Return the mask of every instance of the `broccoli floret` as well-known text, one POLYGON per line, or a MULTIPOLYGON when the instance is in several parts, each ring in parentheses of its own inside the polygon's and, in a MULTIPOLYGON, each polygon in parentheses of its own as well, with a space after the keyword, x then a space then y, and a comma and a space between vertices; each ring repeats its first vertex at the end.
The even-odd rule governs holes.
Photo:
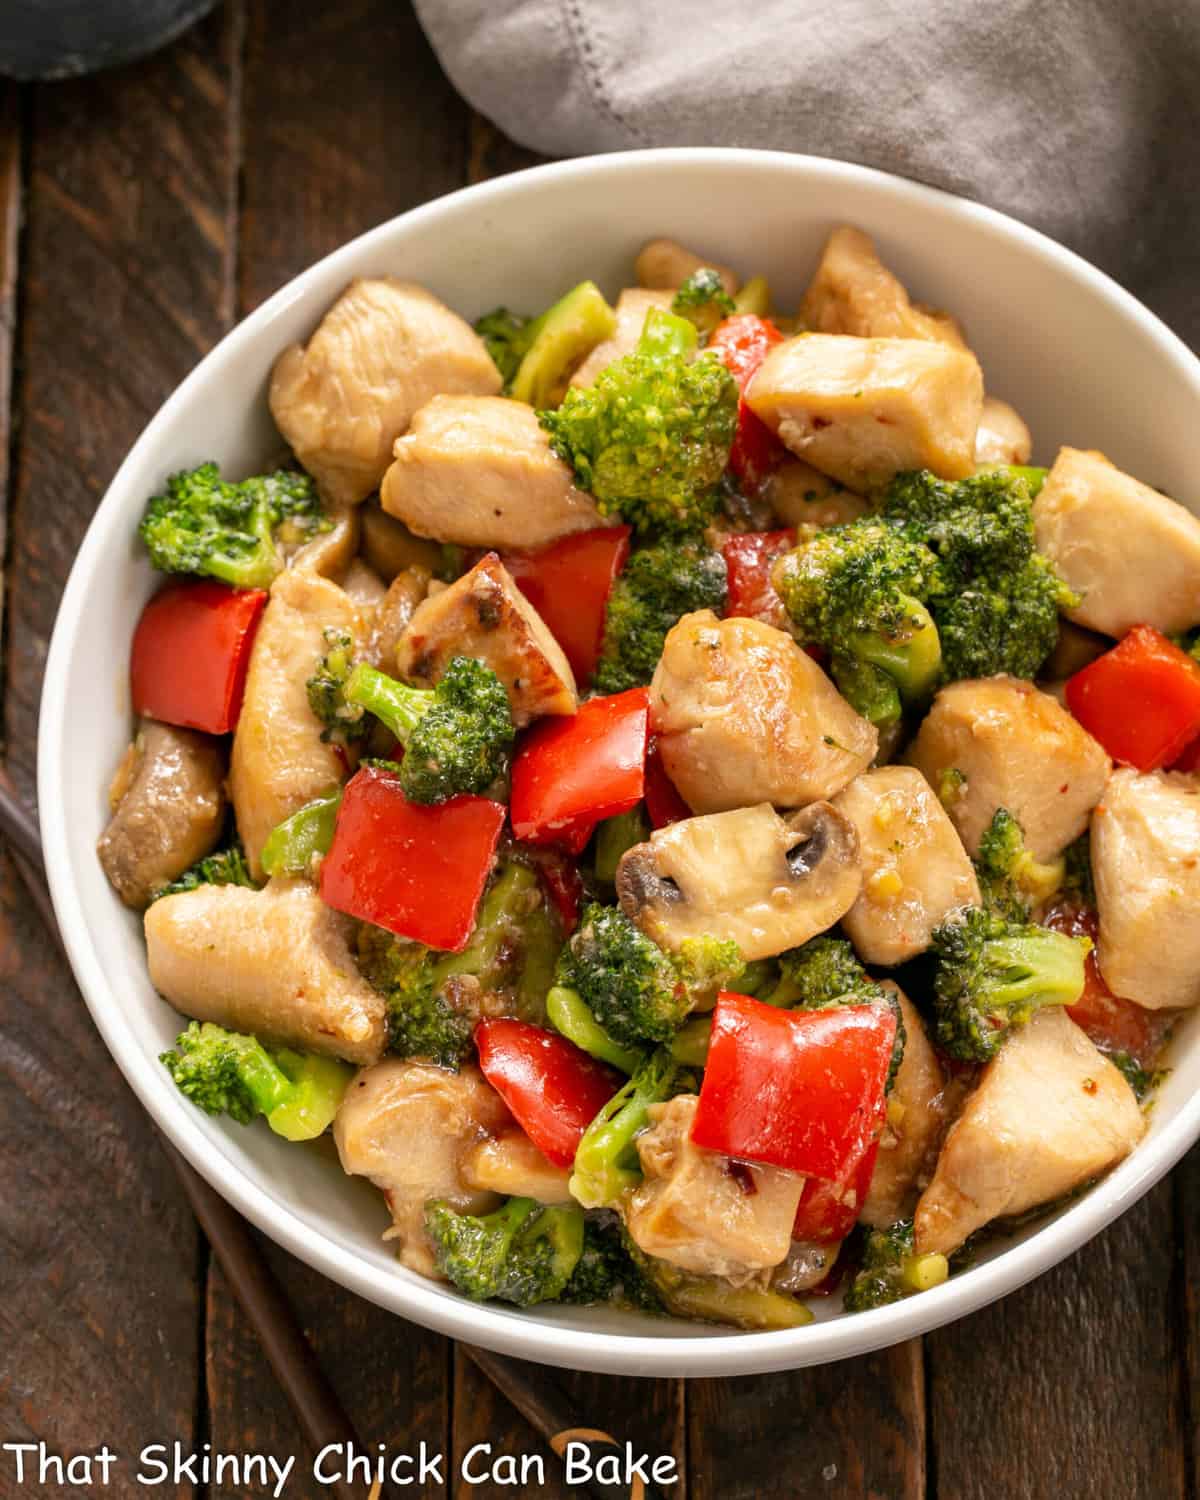
POLYGON ((931 950, 934 956, 933 1007, 936 1041, 948 1054, 963 1061, 986 1062, 999 1050, 1011 1028, 1027 1023, 1041 1005, 1074 1005, 1084 990, 1085 960, 1091 945, 1086 938, 1074 938, 1032 924, 1011 921, 999 913, 971 907, 955 914, 933 931, 931 950))
POLYGON ((315 1139, 331 1124, 354 1069, 333 1058, 298 1053, 287 1049, 269 1051, 255 1037, 230 1031, 215 1024, 192 1022, 176 1040, 175 1049, 162 1053, 160 1059, 183 1094, 210 1115, 225 1114, 242 1125, 263 1114, 274 1132, 292 1141, 315 1139))
POLYGON ((601 693, 615 693, 649 683, 661 656, 666 635, 684 614, 709 608, 719 613, 724 609, 727 590, 726 564, 721 554, 695 542, 662 543, 635 551, 614 585, 608 601, 601 656, 595 674, 595 686, 601 693))
POLYGON ((928 600, 939 633, 946 681, 1006 673, 1031 679, 1056 644, 1059 609, 1079 602, 1036 549, 1030 486, 1023 474, 1010 468, 985 471, 960 481, 945 481, 924 470, 898 474, 885 494, 882 513, 886 522, 899 528, 911 542, 924 544, 937 556, 940 576, 935 595, 928 600))
POLYGON ((652 308, 636 350, 605 368, 591 387, 570 389, 558 409, 537 414, 557 455, 573 468, 578 485, 592 494, 602 515, 618 515, 641 531, 680 534, 701 530, 714 514, 718 501, 716 488, 726 466, 736 423, 738 392, 733 376, 717 358, 707 353, 691 360, 698 339, 692 323, 652 308))
POLYGON ((1107 1054, 1109 1059, 1118 1069, 1127 1080, 1139 1104, 1145 1103, 1167 1076, 1170 1070, 1166 1069, 1146 1069, 1127 1051, 1119 1051, 1107 1054))
POLYGON ((651 1055, 621 1089, 603 1107, 586 1130, 577 1149, 569 1188, 573 1198, 587 1208, 613 1207, 627 1189, 641 1181, 642 1173, 634 1139, 648 1126, 648 1110, 651 1104, 665 1101, 680 1092, 694 1091, 695 1075, 681 1067, 664 1046, 651 1055))
POLYGON ((1064 851, 1063 857, 1064 872, 1062 886, 1063 896, 1077 906, 1092 910, 1096 909, 1096 894, 1090 852, 1090 832, 1086 831, 1064 851))
POLYGON ((362 739, 370 732, 371 723, 362 704, 347 702, 345 695, 346 684, 355 664, 354 656, 355 644, 351 632, 337 627, 326 627, 323 633, 325 652, 318 660, 315 672, 306 682, 307 697, 312 712, 324 725, 322 739, 327 742, 334 740, 344 744, 362 739))
POLYGON ((650 1313, 662 1313, 664 1309, 660 1299, 630 1253, 616 1214, 601 1212, 586 1216, 582 1252, 569 1281, 560 1296, 561 1302, 584 1305, 609 1304, 650 1313))
POLYGON ((505 307, 501 306, 480 317, 473 326, 476 333, 483 341, 504 382, 505 388, 509 387, 532 340, 534 330, 528 317, 512 313, 505 307))
POLYGON ((203 858, 154 894, 153 901, 166 896, 193 890, 202 885, 235 885, 251 888, 258 886, 250 871, 240 844, 236 843, 203 858))
POLYGON ((1004 808, 998 808, 981 838, 976 864, 985 904, 992 910, 1018 921, 1024 921, 1032 908, 1048 901, 1062 886, 1065 870, 1062 858, 1048 863, 1038 862, 1026 847, 1021 824, 1004 808))
POLYGON ((667 1042, 691 1010, 742 971, 744 963, 736 943, 714 939, 692 939, 685 942, 677 955, 666 954, 618 908, 592 904, 584 911, 580 926, 560 955, 556 983, 578 993, 601 1027, 617 1042, 635 1046, 646 1041, 667 1042))
POLYGON ((647 1255, 626 1232, 625 1242, 628 1253, 648 1288, 665 1310, 679 1317, 760 1330, 800 1327, 812 1322, 813 1316, 809 1308, 792 1296, 768 1286, 749 1284, 740 1287, 726 1277, 701 1275, 686 1271, 666 1261, 647 1255))
POLYGON ((406 746, 398 776, 408 800, 429 805, 463 793, 482 793, 506 774, 515 734, 507 692, 492 669, 474 658, 454 657, 433 690, 416 689, 401 683, 363 662, 356 665, 344 684, 344 700, 373 714, 406 746))
POLYGON ((897 1025, 885 1088, 890 1091, 898 1074, 907 1041, 906 1029, 896 993, 873 980, 859 961, 852 945, 844 939, 823 935, 778 956, 779 979, 772 989, 760 997, 766 1003, 789 1009, 823 1009, 838 1005, 867 1005, 884 1006, 892 1011, 897 1025))
POLYGON ((950 1267, 946 1257, 940 1253, 915 1254, 913 1222, 910 1218, 883 1229, 870 1230, 866 1235, 861 1267, 843 1296, 845 1311, 858 1312, 883 1306, 940 1284, 948 1278, 950 1267))
POLYGON ((472 1034, 485 994, 494 999, 488 1013, 513 1013, 532 1021, 542 1021, 559 941, 558 929, 544 901, 536 875, 526 866, 512 862, 500 868, 481 901, 474 930, 464 951, 444 954, 366 923, 358 929, 358 964, 365 978, 387 997, 390 1050, 404 1057, 422 1057, 455 1069, 470 1050, 472 1034))
POLYGON ((712 268, 702 267, 693 272, 680 286, 671 303, 671 312, 692 322, 703 336, 710 334, 720 321, 736 311, 735 301, 725 290, 720 274, 712 268))
POLYGON ((430 1200, 425 1207, 425 1229, 433 1245, 438 1270, 472 1300, 500 1300, 522 1307, 558 1298, 566 1287, 584 1249, 584 1214, 574 1205, 545 1206, 531 1198, 510 1198, 499 1209, 483 1217, 460 1213, 444 1200, 430 1200))
POLYGON ((784 603, 798 639, 825 647, 831 654, 830 673, 855 709, 880 727, 898 721, 904 702, 920 700, 936 683, 942 666, 938 631, 923 601, 940 588, 937 557, 928 548, 875 518, 824 529, 778 560, 772 580, 784 603))
POLYGON ((300 541, 330 527, 312 479, 304 474, 284 470, 234 483, 221 480, 217 464, 210 462, 170 477, 165 493, 151 498, 138 531, 156 568, 166 572, 209 576, 240 588, 267 588, 283 566, 278 544, 300 541))

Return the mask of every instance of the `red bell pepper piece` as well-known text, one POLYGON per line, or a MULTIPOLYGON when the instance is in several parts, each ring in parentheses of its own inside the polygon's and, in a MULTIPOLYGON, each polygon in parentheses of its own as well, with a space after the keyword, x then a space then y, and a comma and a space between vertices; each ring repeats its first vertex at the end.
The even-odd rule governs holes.
POLYGON ((648 745, 645 768, 644 797, 647 815, 654 830, 693 816, 691 809, 681 796, 664 767, 656 738, 652 737, 648 745))
POLYGON ((559 850, 551 847, 526 849, 525 854, 536 870, 544 892, 555 912, 565 937, 571 935, 578 925, 585 890, 582 877, 574 860, 559 850))
POLYGON ((1200 664, 1151 626, 1137 625, 1117 645, 1067 680, 1065 691, 1067 705, 1074 716, 1117 761, 1147 772, 1167 765, 1176 760, 1200 733, 1200 664))
POLYGON ((847 1237, 858 1221, 874 1172, 879 1150, 879 1137, 871 1140, 865 1151, 853 1168, 846 1183, 838 1185, 812 1176, 806 1180, 797 1211, 792 1234, 793 1239, 815 1244, 839 1243, 847 1237))
POLYGON ((1184 751, 1171 765, 1171 769, 1186 773, 1192 773, 1200 769, 1200 737, 1192 742, 1184 751))
POLYGON ((771 346, 783 340, 783 334, 771 321, 752 314, 739 314, 723 320, 714 331, 706 347, 720 357, 735 378, 740 394, 737 424, 729 461, 730 466, 744 490, 754 493, 787 452, 775 435, 754 413, 743 398, 748 381, 757 371, 771 346))
POLYGON ((432 806, 409 803, 392 771, 365 766, 346 784, 331 846, 320 868, 320 893, 323 901, 332 908, 438 950, 462 951, 469 939, 505 818, 505 806, 478 796, 460 796, 432 806))
POLYGON ((614 582, 629 556, 631 527, 621 526, 572 534, 535 551, 507 554, 501 559, 524 595, 535 608, 563 650, 579 685, 589 682, 599 659, 606 617, 607 604, 614 582))
POLYGON ((882 1126, 886 1082, 897 1025, 890 1009, 864 1005, 840 1006, 824 1010, 781 1010, 737 993, 721 992, 714 1010, 710 1047, 692 1131, 695 1144, 738 1158, 765 1163, 837 1183, 846 1183, 882 1126))
POLYGON ((148 601, 135 628, 131 652, 131 693, 134 712, 176 725, 224 735, 235 727, 240 711, 251 648, 268 595, 264 590, 235 590, 213 580, 170 582, 148 601))
POLYGON ((521 1020, 501 1018, 480 1021, 474 1034, 481 1070, 538 1149, 554 1166, 570 1167, 583 1133, 623 1082, 616 1073, 556 1033, 521 1020))
MULTIPOLYGON (((1105 982, 1094 949, 1085 960, 1085 983, 1083 992, 1076 1004, 1067 1008, 1067 1013, 1103 1052, 1127 1052, 1143 1068, 1151 1068, 1172 1024, 1171 1015, 1145 1009, 1134 1001, 1114 994, 1105 982)), ((1055 905, 1043 918, 1043 925, 1072 937, 1086 936, 1094 943, 1098 933, 1098 916, 1093 910, 1066 903, 1055 905)))
POLYGON ((766 533, 747 533, 730 536, 722 548, 727 570, 727 590, 726 617, 752 617, 777 627, 787 619, 783 604, 771 581, 771 568, 778 557, 796 546, 797 534, 794 527, 766 533))
POLYGON ((534 844, 556 844, 575 854, 581 851, 599 821, 630 810, 642 800, 648 731, 648 691, 641 687, 622 693, 588 700, 573 717, 549 717, 540 721, 525 737, 514 759, 511 782, 511 817, 516 838, 534 844))

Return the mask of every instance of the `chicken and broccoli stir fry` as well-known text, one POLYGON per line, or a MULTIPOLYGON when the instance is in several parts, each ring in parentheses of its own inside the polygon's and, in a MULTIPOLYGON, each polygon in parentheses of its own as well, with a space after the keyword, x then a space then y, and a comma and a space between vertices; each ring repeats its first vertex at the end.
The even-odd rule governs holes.
POLYGON ((138 621, 130 661, 137 733, 114 778, 99 859, 123 902, 143 914, 151 981, 187 1022, 163 1065, 197 1108, 304 1142, 331 1130, 343 1168, 381 1189, 401 1264, 481 1300, 605 1304, 761 1329, 803 1325, 812 1299, 840 1289, 850 1312, 922 1293, 952 1275, 979 1234, 1076 1193, 1138 1145, 1170 1028, 1200 997, 1200 519, 1095 453, 1063 448, 1049 469, 1033 466, 1026 423, 988 390, 963 328, 913 300, 857 228, 833 232, 797 314, 773 313, 770 288, 663 239, 645 247, 615 304, 587 280, 532 317, 499 307, 470 325, 426 290, 387 275, 355 282, 273 372, 269 404, 290 453, 273 472, 239 479, 209 463, 170 477, 147 505, 139 535, 166 580, 138 621))

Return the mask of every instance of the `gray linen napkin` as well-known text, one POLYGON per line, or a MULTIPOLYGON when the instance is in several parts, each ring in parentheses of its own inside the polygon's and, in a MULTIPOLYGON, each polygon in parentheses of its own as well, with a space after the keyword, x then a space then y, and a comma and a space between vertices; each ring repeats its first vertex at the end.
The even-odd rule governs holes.
POLYGON ((766 0, 719 7, 694 0, 415 0, 417 12, 450 78, 470 103, 519 143, 558 156, 651 146, 720 145, 787 149, 858 162, 921 180, 1005 211, 1078 250, 1140 296, 1196 347, 1200 338, 1200 0, 766 0))

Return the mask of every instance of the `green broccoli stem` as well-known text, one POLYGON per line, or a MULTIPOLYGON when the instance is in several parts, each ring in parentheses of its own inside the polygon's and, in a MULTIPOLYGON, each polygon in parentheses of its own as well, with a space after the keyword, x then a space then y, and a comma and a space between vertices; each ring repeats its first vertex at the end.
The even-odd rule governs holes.
POLYGON ((698 346, 698 332, 694 324, 687 319, 658 308, 652 308, 647 315, 635 353, 661 359, 677 356, 685 358, 694 353, 698 346))
POLYGON ((434 988, 439 990, 447 980, 457 975, 475 975, 485 984, 496 968, 503 949, 511 942, 514 930, 522 921, 538 896, 538 879, 527 866, 511 863, 506 866, 489 887, 480 903, 472 935, 463 951, 440 956, 433 968, 434 988))
POLYGON ((928 610, 911 595, 901 595, 902 604, 907 617, 907 628, 893 637, 877 632, 858 632, 850 637, 846 647, 849 653, 885 672, 906 702, 918 701, 932 689, 940 673, 942 660, 938 631, 928 610))
POLYGON ((366 663, 359 663, 350 674, 345 684, 344 695, 347 702, 360 705, 382 722, 401 743, 406 743, 414 728, 433 703, 433 694, 428 690, 416 689, 399 682, 366 663))
POLYGON ((855 656, 838 652, 833 655, 830 667, 831 676, 845 699, 857 713, 881 730, 891 727, 901 720, 903 709, 900 694, 894 680, 883 670, 855 656))
POLYGON ((612 1065, 625 1074, 632 1075, 646 1061, 646 1053, 638 1049, 625 1047, 612 1038, 600 1025, 586 1003, 575 989, 555 983, 546 996, 546 1015, 553 1027, 581 1050, 612 1065))
POLYGON ((1053 1004, 1069 1006, 1079 1001, 1085 982, 1085 961, 1090 943, 1061 933, 1043 929, 1033 933, 989 939, 985 946, 985 963, 991 982, 985 1002, 989 1008, 1007 1008, 1053 1004))
POLYGON ((263 847, 260 860, 268 876, 302 876, 310 873, 314 858, 327 853, 332 843, 338 811, 341 805, 343 790, 338 787, 306 804, 274 828, 263 847))
MULTIPOLYGON (((711 1038, 712 1017, 706 1014, 692 1017, 683 1025, 669 1044, 672 1057, 680 1064, 701 1069, 706 1065, 711 1038)), ((767 996, 768 1003, 772 1003, 767 996)))
POLYGON ((610 884, 615 881, 619 861, 627 850, 645 841, 648 836, 648 825, 641 805, 633 809, 603 821, 597 829, 594 858, 594 872, 597 880, 610 884))
POLYGON ((624 1192, 641 1181, 642 1174, 634 1143, 636 1136, 648 1126, 648 1107, 669 1097, 680 1067, 667 1048, 659 1048, 602 1109, 585 1132, 577 1150, 569 1186, 572 1196, 586 1208, 612 1207, 624 1192))
POLYGON ((273 1132, 290 1141, 296 1142, 318 1138, 334 1120, 352 1073, 348 1065, 336 1059, 312 1054, 300 1054, 285 1050, 277 1054, 278 1065, 290 1083, 290 1091, 267 1115, 268 1124, 273 1132))
POLYGON ((596 346, 612 336, 616 329, 616 315, 593 281, 584 281, 574 288, 524 329, 526 350, 511 382, 511 397, 539 408, 549 407, 562 393, 571 372, 596 346))
POLYGON ((782 1292, 753 1286, 736 1287, 725 1278, 704 1276, 685 1271, 665 1261, 646 1255, 627 1234, 626 1243, 631 1259, 667 1311, 677 1316, 754 1329, 765 1330, 801 1327, 813 1322, 813 1314, 805 1304, 782 1292))
POLYGON ((750 278, 734 296, 735 313, 740 314, 751 314, 765 318, 770 310, 770 292, 767 278, 761 274, 750 278))

